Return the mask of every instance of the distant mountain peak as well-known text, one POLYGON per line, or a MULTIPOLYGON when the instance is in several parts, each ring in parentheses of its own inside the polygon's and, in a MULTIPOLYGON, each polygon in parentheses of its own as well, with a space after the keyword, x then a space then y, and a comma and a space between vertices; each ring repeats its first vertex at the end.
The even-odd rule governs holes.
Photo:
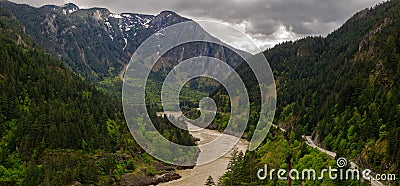
POLYGON ((161 12, 160 12, 158 16, 163 17, 164 16, 168 17, 169 16, 177 16, 179 15, 174 12, 169 10, 165 10, 161 12))
POLYGON ((61 6, 53 5, 45 5, 40 8, 42 8, 52 11, 62 11, 63 14, 71 14, 76 11, 79 10, 79 7, 76 5, 72 3, 68 3, 61 6))
POLYGON ((76 11, 79 10, 79 7, 76 5, 72 3, 68 3, 62 6, 62 10, 63 14, 71 14, 76 11))
POLYGON ((76 4, 72 3, 66 3, 68 4, 64 4, 62 7, 66 9, 79 9, 79 8, 76 4))
POLYGON ((149 24, 156 28, 164 28, 168 26, 169 25, 171 25, 182 22, 190 21, 190 19, 185 18, 172 11, 167 10, 160 12, 149 24))

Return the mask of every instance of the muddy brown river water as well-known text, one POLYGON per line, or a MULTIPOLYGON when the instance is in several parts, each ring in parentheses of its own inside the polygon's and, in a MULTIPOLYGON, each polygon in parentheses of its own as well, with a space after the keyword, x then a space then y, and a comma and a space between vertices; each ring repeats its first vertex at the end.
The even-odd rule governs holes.
MULTIPOLYGON (((192 169, 184 170, 177 170, 176 173, 181 174, 182 178, 174 181, 158 184, 164 186, 203 186, 208 176, 212 176, 215 182, 217 182, 219 177, 221 177, 225 172, 231 158, 232 149, 227 153, 221 157, 216 160, 206 164, 196 166, 192 169)), ((200 145, 205 144, 215 139, 222 134, 217 131, 206 129, 198 130, 201 129, 194 125, 188 124, 191 135, 201 140, 197 143, 200 145)), ((240 151, 245 152, 248 146, 249 142, 241 138, 235 147, 240 151)), ((213 150, 209 151, 206 153, 213 153, 213 150)), ((216 150, 219 148, 215 146, 216 150)))

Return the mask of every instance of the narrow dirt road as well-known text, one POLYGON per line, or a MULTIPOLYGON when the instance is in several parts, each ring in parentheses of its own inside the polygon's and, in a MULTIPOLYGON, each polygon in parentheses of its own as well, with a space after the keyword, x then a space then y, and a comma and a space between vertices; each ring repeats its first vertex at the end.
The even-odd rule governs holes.
MULTIPOLYGON (((305 139, 307 143, 310 147, 315 148, 321 152, 322 152, 333 158, 335 158, 337 153, 329 151, 325 149, 319 147, 315 144, 311 138, 311 136, 303 136, 305 139)), ((385 186, 384 184, 378 181, 371 178, 371 185, 374 186, 385 186)), ((352 169, 359 168, 359 166, 353 162, 350 161, 350 166, 352 169)))

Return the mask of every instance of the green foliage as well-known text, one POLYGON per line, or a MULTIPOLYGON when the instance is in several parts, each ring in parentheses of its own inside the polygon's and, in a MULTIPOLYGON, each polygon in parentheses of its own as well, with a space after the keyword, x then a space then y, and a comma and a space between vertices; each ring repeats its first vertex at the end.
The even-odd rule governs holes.
POLYGON ((79 152, 67 151, 60 151, 57 150, 53 151, 46 151, 43 156, 43 180, 42 184, 47 185, 52 185, 56 184, 65 185, 72 183, 74 181, 79 181, 80 183, 91 184, 97 183, 98 177, 97 167, 94 159, 87 155, 79 152))
POLYGON ((120 125, 119 125, 114 121, 110 119, 106 122, 107 128, 107 130, 110 137, 112 139, 115 141, 117 141, 118 136, 119 138, 120 130, 120 125))
MULTIPOLYGON (((285 168, 289 165, 286 158, 292 157, 291 162, 294 168, 313 167, 319 169, 335 163, 322 154, 308 148, 302 141, 301 136, 314 134, 321 145, 330 150, 336 151, 339 156, 361 161, 362 165, 381 173, 399 173, 400 158, 400 138, 399 131, 400 111, 399 107, 400 101, 400 34, 400 1, 393 0, 380 4, 373 8, 364 10, 356 14, 340 28, 326 37, 309 37, 293 42, 286 42, 264 52, 269 61, 276 79, 278 97, 275 123, 289 131, 290 136, 283 138, 278 136, 268 140, 254 153, 247 153, 244 159, 247 164, 239 166, 239 171, 247 173, 233 176, 229 170, 222 179, 222 185, 252 185, 287 185, 286 181, 274 180, 260 181, 251 177, 264 163, 273 168, 285 168)), ((320 182, 308 181, 295 181, 293 185, 359 185, 357 182, 324 180, 320 182)), ((245 75, 252 71, 243 65, 238 70, 245 83, 250 85, 256 79, 245 75)), ((214 97, 219 105, 225 105, 227 101, 221 98, 227 95, 225 90, 220 90, 214 97)), ((253 97, 252 102, 251 113, 258 112, 257 97, 253 97)), ((258 87, 253 84, 248 92, 256 92, 258 87)), ((255 117, 250 120, 258 119, 255 117)))
POLYGON ((120 98, 121 96, 123 82, 121 78, 117 76, 112 76, 114 75, 110 74, 110 77, 106 77, 101 81, 99 83, 97 87, 98 87, 98 89, 111 95, 115 97, 120 98))
POLYGON ((21 185, 23 181, 24 175, 25 177, 26 172, 25 168, 21 160, 18 156, 17 154, 10 154, 7 158, 2 161, 7 160, 7 162, 2 165, 0 165, 0 183, 8 185, 21 185))
MULTIPOLYGON (((274 123, 293 132, 296 139, 301 140, 302 135, 315 135, 318 141, 324 142, 321 145, 348 158, 360 160, 366 166, 378 172, 385 173, 398 173, 400 161, 400 138, 399 131, 400 111, 398 106, 400 102, 400 37, 399 33, 400 27, 400 1, 392 0, 362 11, 356 14, 341 27, 326 37, 307 37, 294 42, 286 42, 264 52, 264 54, 268 60, 275 76, 277 88, 277 109, 274 123)), ((249 85, 250 93, 257 92, 258 87, 251 84, 257 80, 247 75, 252 71, 244 65, 239 67, 238 71, 246 85, 249 85)), ((252 99, 251 115, 255 115, 250 120, 248 129, 249 135, 258 118, 259 104, 257 100, 261 97, 256 95, 252 99)), ((226 104, 226 99, 220 99, 227 95, 224 90, 220 90, 215 96, 219 106, 226 104)))
MULTIPOLYGON (((247 152, 244 157, 235 151, 228 170, 220 180, 221 185, 286 185, 288 184, 288 180, 279 180, 276 172, 272 174, 272 180, 269 174, 272 169, 283 169, 287 170, 284 176, 289 178, 289 170, 295 169, 300 172, 299 179, 291 180, 292 185, 338 185, 336 180, 330 180, 328 174, 324 174, 324 178, 320 180, 313 180, 312 175, 309 180, 307 174, 303 180, 302 177, 301 172, 306 169, 315 169, 317 178, 319 177, 322 169, 328 169, 329 167, 336 168, 336 161, 325 154, 308 146, 304 141, 300 142, 296 140, 292 141, 284 136, 289 134, 273 129, 266 142, 254 152, 247 152), (266 180, 260 180, 257 175, 259 169, 264 169, 266 164, 268 169, 266 180)), ((353 181, 348 181, 340 183, 344 185, 351 183, 353 181)), ((298 176, 293 173, 294 178, 298 176)))
MULTIPOLYGON (((0 185, 67 185, 77 181, 83 184, 97 184, 110 183, 117 184, 123 174, 134 171, 137 162, 143 153, 142 149, 136 144, 125 123, 120 100, 105 93, 90 85, 64 65, 38 48, 24 32, 21 25, 4 9, 0 8, 0 56, 2 60, 0 66, 0 185)), ((187 144, 195 144, 188 131, 179 130, 161 118, 157 118, 154 113, 154 118, 158 122, 161 132, 169 133, 176 143, 187 144)), ((144 162, 151 165, 154 160, 144 162)), ((152 172, 158 174, 163 170, 152 172)))
POLYGON ((160 174, 164 171, 157 171, 154 166, 150 165, 146 167, 146 175, 151 176, 158 175, 156 174, 160 174))

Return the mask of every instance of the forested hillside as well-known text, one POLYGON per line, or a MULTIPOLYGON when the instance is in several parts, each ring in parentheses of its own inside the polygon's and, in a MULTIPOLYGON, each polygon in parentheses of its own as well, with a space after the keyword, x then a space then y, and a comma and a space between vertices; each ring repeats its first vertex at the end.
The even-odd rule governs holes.
MULTIPOLYGON (((25 27, 7 10, 0 8, 0 150, 0 185, 67 185, 77 181, 83 184, 118 184, 123 178, 124 174, 129 173, 131 177, 142 176, 144 181, 146 177, 164 173, 172 168, 155 161, 141 150, 135 142, 128 130, 123 117, 121 101, 105 94, 83 80, 63 64, 48 54, 44 53, 25 32, 25 27)), ((156 127, 163 133, 168 134, 167 138, 177 143, 188 145, 194 145, 194 141, 188 132, 173 127, 166 119, 158 118, 154 112, 151 116, 156 122, 156 127)))
MULTIPOLYGON (((309 37, 293 42, 286 42, 264 52, 273 70, 276 80, 278 97, 275 123, 287 130, 289 135, 294 135, 295 140, 302 140, 302 135, 312 135, 314 140, 321 146, 329 150, 337 152, 339 157, 345 157, 353 160, 363 167, 382 173, 400 173, 400 80, 400 1, 392 0, 357 13, 341 27, 326 37, 309 37)), ((243 75, 249 73, 249 68, 238 68, 239 74, 243 75)), ((256 159, 260 161, 267 160, 260 153, 266 152, 256 152, 256 159)), ((248 76, 242 76, 248 84, 256 80, 248 76)), ((215 97, 221 99, 224 94, 221 90, 215 97)), ((249 92, 257 91, 257 87, 253 86, 249 92)), ((253 105, 259 104, 256 97, 253 105)), ((255 105, 252 109, 253 113, 257 111, 255 105)), ((261 148, 268 148, 268 144, 261 148)), ((255 128, 250 126, 249 131, 255 128)), ((288 154, 295 157, 297 154, 288 154)), ((222 101, 221 105, 226 104, 222 101)))
POLYGON ((294 43, 286 43, 265 52, 275 73, 278 86, 278 110, 276 120, 278 124, 286 128, 294 128, 298 136, 305 134, 311 135, 324 146, 328 149, 336 151, 341 155, 354 159, 362 164, 379 172, 400 172, 399 164, 400 154, 400 122, 400 38, 399 34, 400 26, 400 1, 393 0, 368 10, 364 10, 356 14, 339 29, 325 38, 307 38, 294 43))

